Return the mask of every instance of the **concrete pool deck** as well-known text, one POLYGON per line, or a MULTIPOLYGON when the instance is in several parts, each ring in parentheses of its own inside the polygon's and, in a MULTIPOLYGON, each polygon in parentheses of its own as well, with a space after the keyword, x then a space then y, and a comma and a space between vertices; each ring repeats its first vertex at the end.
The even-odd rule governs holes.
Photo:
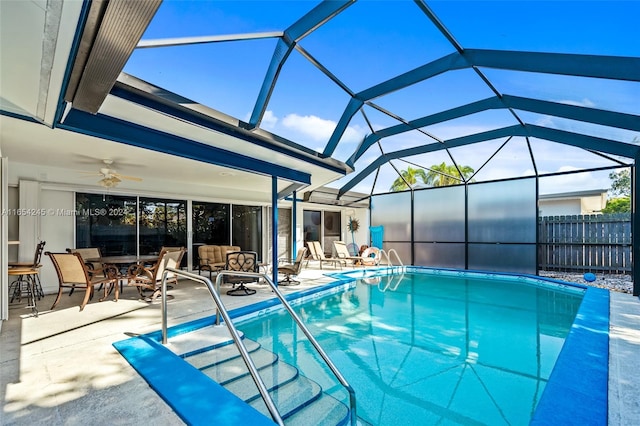
MULTIPOLYGON (((144 334, 160 329, 161 305, 138 302, 136 289, 126 287, 118 304, 111 301, 97 302, 97 297, 81 312, 77 311, 82 292, 65 297, 55 311, 47 311, 53 300, 51 294, 39 303, 41 311, 39 318, 30 318, 23 304, 10 306, 10 319, 3 324, 0 336, 0 394, 3 404, 0 423, 6 425, 39 424, 70 425, 90 423, 120 425, 137 424, 172 425, 184 423, 147 384, 111 344, 128 337, 124 333, 144 334)), ((627 294, 611 292, 610 304, 611 308, 609 376, 609 425, 640 424, 640 371, 635 364, 640 357, 640 299, 627 294)), ((213 303, 204 285, 189 281, 182 281, 171 292, 176 298, 169 302, 169 326, 209 316, 214 313, 213 303)), ((286 293, 310 288, 333 281, 323 273, 340 272, 333 269, 318 270, 312 267, 303 270, 300 286, 280 288, 286 293)), ((257 295, 242 297, 223 296, 226 307, 232 309, 271 298, 272 294, 266 285, 259 285, 257 295)))

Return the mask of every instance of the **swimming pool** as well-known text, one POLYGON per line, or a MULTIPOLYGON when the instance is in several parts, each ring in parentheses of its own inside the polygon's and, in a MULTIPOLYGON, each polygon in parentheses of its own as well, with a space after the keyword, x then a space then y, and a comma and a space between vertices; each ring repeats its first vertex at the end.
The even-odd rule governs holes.
MULTIPOLYGON (((572 350, 570 346, 593 345, 593 341, 587 342, 601 332, 593 321, 594 312, 601 312, 600 306, 588 315, 582 315, 584 309, 602 304, 602 293, 581 287, 530 277, 415 268, 408 268, 403 281, 396 275, 371 275, 370 271, 355 271, 335 276, 340 283, 351 282, 344 291, 336 292, 334 284, 332 294, 316 293, 314 298, 295 307, 316 338, 357 392, 359 418, 370 424, 519 424, 557 422, 559 414, 555 408, 567 392, 565 380, 572 377, 572 367, 581 366, 586 356, 588 364, 594 364, 582 350, 572 350), (595 335, 570 339, 563 345, 565 336, 592 330, 595 335), (564 372, 553 365, 570 364, 564 372)), ((314 360, 314 354, 291 326, 290 318, 275 312, 267 314, 273 304, 266 303, 236 323, 246 337, 259 343, 284 361, 299 366, 303 374, 321 385, 329 395, 344 401, 344 392, 314 360)), ((594 372, 580 371, 590 379, 590 395, 602 400, 602 368, 594 372)), ((604 373, 604 411, 606 420, 606 367, 604 373)), ((126 348, 116 346, 130 360, 126 348)), ((197 324, 190 324, 185 330, 197 328, 197 324)), ((246 308, 237 315, 249 313, 246 308)))

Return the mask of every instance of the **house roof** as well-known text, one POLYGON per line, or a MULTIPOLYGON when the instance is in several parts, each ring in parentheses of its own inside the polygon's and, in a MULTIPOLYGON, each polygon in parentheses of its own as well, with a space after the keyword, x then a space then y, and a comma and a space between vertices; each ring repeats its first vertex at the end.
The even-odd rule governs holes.
POLYGON ((573 191, 560 193, 542 194, 537 197, 541 200, 555 199, 578 198, 594 196, 600 196, 608 193, 608 189, 594 189, 596 190, 573 191))

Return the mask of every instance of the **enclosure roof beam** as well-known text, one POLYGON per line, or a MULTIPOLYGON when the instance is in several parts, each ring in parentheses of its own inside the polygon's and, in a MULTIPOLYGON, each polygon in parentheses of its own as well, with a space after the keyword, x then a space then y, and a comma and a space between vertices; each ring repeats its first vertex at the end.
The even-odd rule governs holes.
POLYGON ((264 79, 251 116, 249 123, 252 128, 258 127, 263 117, 277 80, 283 66, 298 41, 335 16, 347 7, 354 3, 355 0, 343 0, 341 1, 326 1, 319 4, 284 31, 283 37, 279 39, 264 79))
POLYGON ((601 125, 636 131, 640 131, 640 116, 636 115, 547 101, 509 95, 503 95, 501 99, 497 97, 488 98, 410 121, 386 128, 378 130, 373 134, 367 136, 347 162, 352 166, 367 150, 371 146, 381 139, 416 129, 443 122, 491 109, 510 108, 581 121, 601 125))
POLYGON ((627 143, 581 134, 529 124, 525 124, 528 136, 560 143, 577 147, 592 151, 596 151, 608 154, 617 155, 629 158, 634 158, 640 149, 638 145, 627 143))
POLYGON ((535 52, 487 50, 477 49, 466 49, 463 53, 464 57, 474 66, 519 71, 597 78, 640 82, 640 57, 629 57, 594 55, 570 54, 535 52))
POLYGON ((621 142, 534 125, 526 124, 524 126, 516 125, 451 139, 447 140, 442 143, 433 143, 383 154, 357 174, 339 190, 339 196, 350 190, 376 169, 390 160, 418 155, 445 149, 453 148, 500 138, 514 136, 528 136, 560 143, 592 151, 596 151, 614 155, 618 155, 630 158, 634 158, 640 150, 638 145, 621 142))

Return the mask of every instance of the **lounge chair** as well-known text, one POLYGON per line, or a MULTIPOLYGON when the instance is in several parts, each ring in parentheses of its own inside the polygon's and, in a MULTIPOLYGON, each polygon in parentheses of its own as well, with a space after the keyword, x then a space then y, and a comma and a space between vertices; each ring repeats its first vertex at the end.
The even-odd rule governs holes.
POLYGON ((307 241, 307 245, 311 254, 313 260, 319 261, 320 269, 322 269, 322 264, 325 263, 331 264, 335 266, 339 265, 341 269, 343 264, 346 266, 346 260, 338 258, 329 258, 325 257, 324 252, 321 246, 319 241, 307 241))
POLYGON ((284 280, 278 282, 279 285, 296 285, 300 282, 290 277, 297 276, 301 272, 303 263, 307 251, 306 247, 298 250, 297 255, 293 263, 278 265, 278 273, 285 275, 284 280))
POLYGON ((351 261, 351 264, 354 266, 362 260, 362 256, 355 256, 350 253, 345 242, 343 241, 334 241, 333 244, 336 252, 337 258, 342 259, 346 261, 351 261))

